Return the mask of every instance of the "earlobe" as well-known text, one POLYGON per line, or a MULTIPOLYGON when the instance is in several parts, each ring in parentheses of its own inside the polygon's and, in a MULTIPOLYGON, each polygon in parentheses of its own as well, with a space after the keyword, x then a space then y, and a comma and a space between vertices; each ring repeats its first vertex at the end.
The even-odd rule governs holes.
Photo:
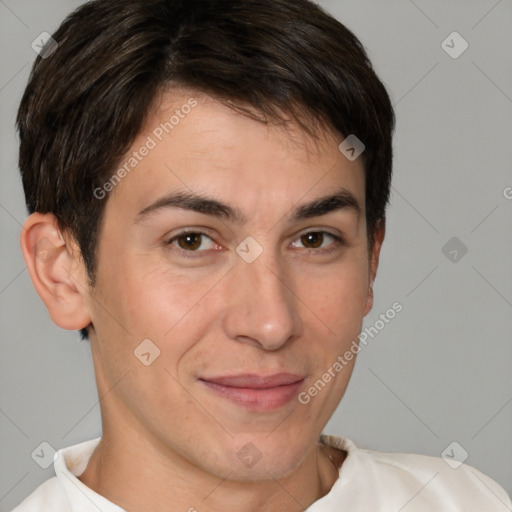
POLYGON ((369 285, 366 302, 364 310, 364 317, 372 310, 374 299, 374 292, 373 288, 379 263, 380 252, 385 235, 385 218, 381 218, 378 222, 375 232, 374 237, 372 250, 369 265, 369 285))
POLYGON ((373 290, 373 283, 371 283, 369 287, 365 305, 363 316, 365 316, 372 310, 373 306, 373 297, 374 299, 373 290))
POLYGON ((33 213, 26 221, 22 230, 20 239, 21 249, 32 281, 37 292, 45 304, 53 321, 61 328, 71 330, 78 330, 88 326, 91 320, 84 298, 88 291, 86 273, 77 247, 70 239, 62 234, 58 226, 57 219, 51 214, 33 213))

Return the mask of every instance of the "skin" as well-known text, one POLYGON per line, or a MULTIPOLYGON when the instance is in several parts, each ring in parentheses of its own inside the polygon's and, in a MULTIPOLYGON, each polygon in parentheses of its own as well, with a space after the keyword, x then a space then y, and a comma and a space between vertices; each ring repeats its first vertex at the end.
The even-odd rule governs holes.
POLYGON ((296 126, 268 126, 235 112, 208 96, 177 90, 165 94, 127 154, 141 147, 153 130, 193 95, 199 104, 114 188, 107 201, 98 250, 96 285, 91 289, 78 248, 69 235, 60 231, 53 215, 32 214, 26 222, 20 240, 32 281, 56 324, 65 329, 79 329, 88 325, 101 407, 103 437, 80 480, 127 511, 255 511, 302 510, 328 492, 339 473, 327 456, 336 456, 341 464, 344 454, 321 446, 317 440, 345 392, 355 359, 304 406, 296 398, 269 411, 252 411, 213 392, 199 378, 246 373, 265 375, 287 372, 305 377, 296 393, 306 391, 350 346, 360 333, 363 317, 372 309, 373 287, 385 225, 377 230, 372 251, 368 251, 365 214, 365 184, 362 158, 350 162, 337 150, 343 136, 326 131, 315 143, 296 126), (137 220, 138 213, 161 197, 174 192, 203 194, 236 208, 247 218, 245 223, 178 208, 163 208, 137 220), (329 195, 342 187, 359 202, 361 213, 347 207, 313 218, 291 221, 295 207, 329 195), (145 366, 133 353, 143 339, 150 339, 161 352, 150 366, 145 366), (250 235, 264 251, 253 263, 246 263, 235 250, 250 235), (196 252, 180 248, 178 235, 185 228, 205 233, 196 252), (251 467, 244 465, 236 453, 249 442, 262 457, 251 467), (329 234, 345 238, 345 244, 337 244, 329 234), (308 238, 304 232, 328 232, 308 238))

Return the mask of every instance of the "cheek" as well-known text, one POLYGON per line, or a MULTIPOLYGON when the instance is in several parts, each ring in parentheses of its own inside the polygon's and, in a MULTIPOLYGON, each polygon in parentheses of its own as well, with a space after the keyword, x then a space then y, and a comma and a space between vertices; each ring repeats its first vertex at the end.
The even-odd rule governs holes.
POLYGON ((368 263, 365 257, 354 258, 349 264, 341 265, 335 269, 316 279, 316 283, 308 280, 303 282, 301 286, 301 296, 305 297, 305 304, 311 308, 325 323, 334 333, 340 334, 360 328, 364 314, 369 288, 368 263))
POLYGON ((320 281, 318 286, 309 287, 306 304, 317 316, 316 320, 311 315, 313 328, 308 345, 304 345, 307 357, 311 366, 310 376, 302 393, 299 398, 299 402, 309 409, 307 413, 321 424, 328 421, 344 394, 352 373, 358 351, 358 336, 361 331, 368 291, 368 278, 367 259, 355 259, 352 265, 340 266, 337 272, 331 273, 329 278, 320 281), (321 339, 321 343, 311 343, 311 339, 321 339))
POLYGON ((190 276, 172 273, 163 265, 150 266, 146 265, 127 266, 111 285, 108 293, 116 315, 129 333, 128 339, 112 319, 106 318, 106 322, 113 324, 117 334, 124 338, 123 343, 128 343, 132 349, 145 339, 150 339, 161 351, 160 361, 173 372, 183 356, 203 337, 215 314, 215 308, 219 309, 219 301, 211 303, 209 290, 213 288, 218 276, 206 276, 192 281, 190 276))
POLYGON ((134 258, 133 261, 126 261, 116 267, 115 271, 104 279, 102 292, 104 299, 125 323, 129 331, 135 336, 146 336, 151 335, 162 338, 185 313, 190 306, 194 294, 189 291, 184 292, 184 286, 179 276, 171 276, 166 268, 161 265, 152 265, 134 258))

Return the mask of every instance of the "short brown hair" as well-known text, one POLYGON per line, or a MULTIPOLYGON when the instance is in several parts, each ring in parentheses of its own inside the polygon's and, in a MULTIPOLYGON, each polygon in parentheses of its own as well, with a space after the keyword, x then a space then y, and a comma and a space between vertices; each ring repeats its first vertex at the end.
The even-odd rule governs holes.
POLYGON ((347 28, 309 0, 94 0, 83 5, 65 19, 53 36, 58 45, 53 54, 36 58, 17 116, 20 139, 19 162, 28 211, 55 214, 61 228, 69 231, 79 245, 90 280, 94 284, 97 248, 102 216, 106 201, 98 200, 92 192, 105 183, 141 129, 149 110, 160 92, 174 86, 182 86, 205 92, 233 108, 248 114, 255 111, 261 114, 261 120, 283 120, 284 115, 296 121, 306 130, 314 133, 314 126, 323 126, 347 136, 354 133, 365 145, 366 215, 370 244, 379 219, 384 218, 389 196, 392 168, 392 134, 394 127, 394 112, 385 88, 374 72, 361 43, 347 28))

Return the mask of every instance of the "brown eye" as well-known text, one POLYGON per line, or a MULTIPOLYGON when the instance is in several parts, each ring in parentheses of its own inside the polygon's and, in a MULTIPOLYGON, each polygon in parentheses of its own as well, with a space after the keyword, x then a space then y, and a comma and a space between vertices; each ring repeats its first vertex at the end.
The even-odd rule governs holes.
POLYGON ((321 247, 324 241, 324 233, 320 232, 311 232, 302 236, 301 239, 302 244, 306 247, 315 249, 321 247))
POLYGON ((341 236, 337 236, 326 231, 319 230, 317 231, 310 231, 302 234, 293 242, 292 246, 296 249, 305 249, 311 255, 316 254, 320 255, 338 251, 340 251, 342 247, 346 245, 344 240, 341 236))
POLYGON ((202 235, 199 233, 186 233, 181 235, 180 235, 175 239, 177 242, 179 247, 185 250, 194 251, 200 247, 202 242, 202 235))
POLYGON ((219 250, 219 248, 212 238, 204 233, 192 231, 183 231, 165 243, 174 251, 176 251, 176 255, 183 257, 190 257, 195 256, 199 257, 211 254, 211 250, 219 250))

